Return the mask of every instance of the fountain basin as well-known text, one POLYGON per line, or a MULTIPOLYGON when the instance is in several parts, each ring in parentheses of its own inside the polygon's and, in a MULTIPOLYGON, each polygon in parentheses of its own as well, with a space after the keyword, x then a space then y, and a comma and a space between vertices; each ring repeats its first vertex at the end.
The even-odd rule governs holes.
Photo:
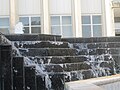
POLYGON ((85 80, 76 81, 72 82, 67 82, 65 85, 65 90, 119 90, 120 88, 120 75, 118 74, 119 75, 115 75, 103 77, 96 78, 85 80))

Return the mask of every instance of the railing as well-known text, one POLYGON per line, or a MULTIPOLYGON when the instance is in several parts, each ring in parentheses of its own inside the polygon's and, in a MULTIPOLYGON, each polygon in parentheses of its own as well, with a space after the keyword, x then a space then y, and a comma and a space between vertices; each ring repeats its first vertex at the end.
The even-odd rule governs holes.
POLYGON ((110 76, 95 78, 86 80, 82 80, 71 82, 66 83, 65 86, 65 90, 120 90, 120 75, 112 75, 114 76, 110 76))

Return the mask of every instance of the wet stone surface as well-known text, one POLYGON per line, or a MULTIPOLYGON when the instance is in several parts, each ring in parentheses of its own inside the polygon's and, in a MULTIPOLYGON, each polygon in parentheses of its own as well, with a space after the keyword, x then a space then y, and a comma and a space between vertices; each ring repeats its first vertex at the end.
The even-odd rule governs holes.
POLYGON ((69 48, 69 43, 67 42, 53 41, 14 41, 13 44, 18 48, 69 48))
POLYGON ((46 70, 49 72, 65 72, 66 70, 66 72, 70 71, 68 72, 73 71, 82 70, 86 70, 91 69, 91 67, 90 63, 71 63, 69 64, 62 64, 58 65, 60 64, 56 65, 46 65, 46 70))
POLYGON ((84 62, 90 60, 90 58, 85 56, 44 56, 46 57, 42 56, 38 56, 34 57, 29 56, 29 60, 30 59, 38 63, 39 64, 43 63, 44 64, 58 64, 71 63, 77 63, 84 62))
POLYGON ((52 41, 60 41, 61 40, 61 36, 54 35, 50 35, 38 34, 14 34, 12 35, 4 35, 11 41, 38 41, 39 39, 39 41, 43 40, 44 41, 49 41, 47 40, 52 41))
POLYGON ((35 70, 35 66, 28 66, 30 67, 25 67, 25 90, 37 90, 36 87, 37 89, 36 79, 35 70))
MULTIPOLYGON (((112 75, 120 72, 120 62, 119 58, 120 50, 120 46, 118 41, 120 41, 120 37, 113 38, 109 37, 84 38, 76 38, 62 39, 62 42, 60 36, 57 36, 37 34, 38 35, 6 35, 6 37, 10 40, 8 40, 2 36, 2 38, 0 38, 1 43, 8 44, 8 43, 12 44, 12 51, 11 49, 9 54, 9 48, 7 48, 8 51, 3 52, 1 51, 5 48, 4 47, 0 48, 1 52, 0 53, 3 53, 4 55, 0 57, 0 58, 4 58, 5 62, 0 61, 0 65, 3 63, 2 69, 0 66, 0 71, 2 71, 4 66, 7 73, 6 76, 8 73, 12 76, 13 76, 13 84, 11 83, 5 84, 9 86, 13 85, 14 90, 64 90, 64 83, 67 82, 73 81, 98 77, 112 75), (5 56, 8 55, 13 55, 14 57, 12 61, 8 60, 11 58, 5 56), (12 63, 13 61, 13 66, 11 66, 11 61, 12 63), (12 74, 10 70, 13 70, 13 74, 12 74), (11 40, 12 42, 8 41, 11 40)), ((12 78, 8 77, 7 76, 6 82, 10 82, 11 79, 12 81, 12 78)), ((0 76, 2 76, 1 73, 0 76)), ((2 79, 1 77, 0 80, 2 79)), ((7 90, 9 89, 4 89, 7 90)))
POLYGON ((12 61, 13 67, 13 90, 25 90, 25 74, 24 71, 25 73, 24 68, 24 58, 22 57, 14 57, 12 61))
POLYGON ((0 75, 1 87, 1 89, 8 90, 12 90, 12 87, 11 86, 13 85, 13 81, 12 66, 12 51, 11 53, 12 49, 11 45, 0 45, 0 67, 1 73, 0 71, 1 75, 0 73, 1 77, 0 75))
POLYGON ((57 49, 59 48, 33 48, 25 49, 21 48, 23 49, 20 48, 19 50, 22 55, 25 56, 64 56, 62 55, 68 56, 72 56, 76 55, 77 52, 76 49, 64 48, 65 49, 61 48, 57 49))
POLYGON ((47 90, 46 86, 45 85, 45 78, 38 75, 37 74, 36 78, 37 90, 47 90))

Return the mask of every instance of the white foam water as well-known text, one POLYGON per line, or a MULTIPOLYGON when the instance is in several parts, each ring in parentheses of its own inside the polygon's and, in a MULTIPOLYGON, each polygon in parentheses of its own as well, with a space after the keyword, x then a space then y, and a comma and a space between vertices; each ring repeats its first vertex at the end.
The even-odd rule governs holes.
POLYGON ((18 22, 15 26, 15 34, 23 34, 24 32, 23 33, 24 28, 23 30, 23 26, 22 22, 18 22))
MULTIPOLYGON (((36 68, 36 74, 41 76, 43 79, 43 81, 45 77, 45 84, 47 89, 50 90, 51 86, 51 81, 48 74, 45 70, 45 67, 43 63, 39 64, 38 63, 34 61, 29 59, 28 57, 24 57, 24 64, 28 66, 34 65, 36 68)), ((13 56, 18 56, 22 57, 22 55, 21 55, 19 50, 17 50, 19 49, 15 47, 13 42, 12 44, 11 41, 10 41, 5 37, 2 35, 1 36, 1 41, 2 43, 0 44, 8 44, 12 45, 12 50, 13 54, 12 52, 13 56)), ((25 50, 27 50, 26 48, 25 50)), ((16 70, 15 72, 17 72, 16 70)))

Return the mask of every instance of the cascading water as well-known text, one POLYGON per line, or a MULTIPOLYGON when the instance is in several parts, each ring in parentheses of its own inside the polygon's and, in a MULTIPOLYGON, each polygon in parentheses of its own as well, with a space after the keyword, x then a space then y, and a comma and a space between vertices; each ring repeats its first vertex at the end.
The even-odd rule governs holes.
MULTIPOLYGON (((47 72, 45 71, 45 67, 44 64, 41 62, 41 65, 31 59, 27 57, 24 57, 24 64, 25 64, 25 66, 35 66, 36 67, 36 74, 41 76, 43 79, 44 80, 45 77, 45 84, 47 89, 49 90, 51 88, 51 81, 47 72)), ((15 46, 16 44, 15 43, 17 43, 16 41, 15 43, 12 42, 8 40, 6 37, 3 36, 3 35, 1 35, 1 44, 9 44, 12 45, 12 54, 13 54, 13 56, 20 56, 21 57, 22 56, 18 48, 16 48, 16 46, 15 46)), ((27 42, 28 44, 30 44, 30 42, 27 42)), ((36 42, 35 42, 36 43, 36 42)), ((18 44, 17 45, 18 45, 18 44)), ((22 46, 22 45, 21 45, 22 46)))
MULTIPOLYGON (((43 45, 47 43, 48 44, 50 44, 53 49, 55 49, 54 46, 56 47, 61 49, 63 45, 66 42, 56 41, 56 39, 55 37, 55 41, 15 41, 11 42, 8 40, 3 36, 2 37, 2 42, 6 43, 7 44, 12 44, 13 50, 13 55, 16 56, 24 56, 24 62, 26 66, 29 66, 34 65, 36 68, 36 75, 40 75, 44 81, 46 86, 46 89, 48 90, 60 90, 58 89, 53 89, 51 85, 55 82, 52 82, 51 78, 54 77, 54 74, 58 75, 57 78, 59 78, 59 76, 60 74, 64 76, 64 78, 60 78, 59 80, 61 81, 60 84, 62 84, 64 86, 65 81, 66 82, 78 80, 91 78, 95 77, 106 76, 114 74, 116 74, 115 63, 110 51, 109 48, 104 51, 104 53, 96 53, 99 48, 99 46, 97 49, 93 48, 88 48, 88 47, 87 43, 67 43, 68 46, 65 46, 65 48, 70 49, 76 50, 75 54, 66 56, 64 55, 65 53, 61 56, 54 54, 57 56, 49 56, 47 51, 51 48, 49 48, 49 45, 43 45), (47 55, 35 56, 37 55, 32 56, 28 56, 23 53, 28 53, 30 52, 29 48, 33 48, 36 47, 35 49, 35 51, 37 47, 38 49, 40 45, 41 46, 40 49, 45 47, 45 50, 47 47, 47 50, 43 51, 45 55, 47 53, 47 55), (75 57, 77 57, 76 61, 74 62, 75 57), (81 57, 85 58, 81 61, 81 57), (108 60, 105 60, 105 58, 108 58, 108 60), (49 70, 47 72, 47 66, 49 70), (72 58, 72 59, 69 58, 73 57, 72 58)), ((40 54, 42 51, 41 49, 40 54)), ((55 83, 57 84, 56 81, 55 83)), ((59 89, 62 90, 64 89, 59 89)), ((62 53, 61 51, 60 53, 62 53)))
POLYGON ((91 64, 92 72, 93 73, 95 77, 103 76, 107 76, 112 74, 110 71, 111 69, 107 67, 102 67, 100 66, 103 62, 108 63, 113 62, 113 74, 116 74, 115 63, 115 62, 112 57, 112 56, 109 51, 109 47, 105 52, 105 54, 97 55, 90 55, 89 53, 95 49, 89 49, 87 45, 87 43, 72 43, 74 44, 69 44, 69 47, 72 48, 76 48, 78 52, 78 54, 82 52, 80 51, 84 52, 84 56, 87 58, 87 62, 89 62, 91 64), (104 57, 107 56, 108 56, 108 59, 112 61, 105 61, 104 57), (84 50, 86 51, 83 51, 84 50))

